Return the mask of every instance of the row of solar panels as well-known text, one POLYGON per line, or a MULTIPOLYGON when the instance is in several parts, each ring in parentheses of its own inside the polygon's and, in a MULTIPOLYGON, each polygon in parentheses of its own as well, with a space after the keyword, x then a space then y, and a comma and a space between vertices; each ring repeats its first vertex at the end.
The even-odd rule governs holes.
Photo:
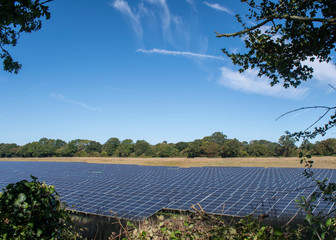
MULTIPOLYGON (((75 209, 80 211, 110 215, 115 214, 121 217, 136 219, 146 218, 163 208, 185 210, 189 210, 192 204, 200 204, 207 212, 243 216, 251 213, 258 215, 262 213, 275 217, 295 214, 299 210, 294 200, 300 196, 309 196, 317 189, 314 182, 302 175, 303 169, 283 168, 217 167, 187 168, 128 165, 74 163, 29 162, 0 162, 0 188, 10 183, 29 178, 30 174, 38 177, 40 181, 44 181, 55 186, 62 199, 75 209)), ((329 169, 314 169, 315 177, 322 179, 327 178, 331 181, 336 182, 336 171, 329 169)), ((322 210, 327 213, 335 208, 318 198, 316 211, 322 210)))

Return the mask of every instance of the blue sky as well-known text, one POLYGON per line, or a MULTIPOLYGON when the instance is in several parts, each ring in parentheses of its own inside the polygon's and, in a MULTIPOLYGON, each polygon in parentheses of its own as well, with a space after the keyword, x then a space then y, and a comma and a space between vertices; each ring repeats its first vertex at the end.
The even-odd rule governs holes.
MULTIPOLYGON (((304 106, 319 105, 332 105, 336 92, 327 85, 335 83, 336 70, 333 62, 326 64, 311 63, 315 68, 315 78, 297 88, 285 89, 280 85, 270 88, 267 79, 256 77, 256 71, 251 70, 239 75, 236 67, 221 53, 223 46, 231 51, 244 51, 243 41, 238 38, 230 39, 217 39, 215 32, 230 33, 241 29, 234 16, 245 12, 246 6, 236 0, 219 1, 179 0, 56 0, 50 4, 51 20, 43 22, 42 30, 29 34, 22 34, 16 48, 7 48, 24 67, 18 75, 0 72, 0 142, 25 144, 44 137, 68 141, 79 138, 105 142, 111 137, 117 137, 121 140, 129 138, 135 140, 143 139, 153 144, 165 141, 171 142, 190 141, 210 135, 217 130, 232 138, 242 141, 265 139, 276 142, 285 131, 303 130, 316 120, 321 111, 304 111, 291 114, 277 121, 277 117, 285 112, 304 106)), ((336 131, 331 129, 326 137, 335 137, 336 131)))

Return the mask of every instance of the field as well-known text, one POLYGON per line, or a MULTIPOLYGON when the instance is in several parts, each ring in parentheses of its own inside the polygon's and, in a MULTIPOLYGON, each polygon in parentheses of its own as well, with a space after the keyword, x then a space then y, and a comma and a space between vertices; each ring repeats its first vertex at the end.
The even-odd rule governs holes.
MULTIPOLYGON (((73 157, 67 158, 55 157, 53 158, 0 158, 0 161, 38 161, 61 162, 82 162, 93 163, 116 164, 132 164, 152 166, 167 166, 190 167, 214 166, 237 167, 263 167, 300 168, 305 167, 298 162, 300 161, 298 157, 288 158, 283 157, 279 158, 131 158, 93 157, 73 157)), ((336 169, 336 157, 313 157, 314 164, 314 168, 319 168, 336 169)))

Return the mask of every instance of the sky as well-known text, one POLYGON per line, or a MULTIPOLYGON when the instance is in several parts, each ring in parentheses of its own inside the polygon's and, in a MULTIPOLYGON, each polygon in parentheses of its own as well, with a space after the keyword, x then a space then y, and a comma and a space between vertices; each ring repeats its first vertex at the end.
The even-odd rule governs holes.
MULTIPOLYGON (((17 76, 0 70, 0 142, 23 145, 44 137, 69 141, 75 139, 87 139, 104 143, 113 136, 120 139, 145 140, 151 143, 189 141, 202 138, 218 131, 241 141, 247 141, 264 139, 276 142, 286 130, 295 131, 304 130, 323 113, 319 110, 306 110, 295 112, 275 121, 281 114, 300 107, 320 105, 332 106, 336 93, 328 84, 336 84, 336 72, 335 63, 310 63, 315 69, 314 78, 296 88, 284 89, 281 84, 271 87, 268 79, 257 77, 257 70, 249 70, 241 75, 238 70, 222 52, 222 47, 234 52, 244 51, 244 42, 238 38, 229 39, 217 38, 215 32, 231 33, 242 29, 235 19, 236 14, 244 14, 248 6, 236 0, 217 1, 185 0, 56 0, 50 3, 51 19, 43 22, 42 30, 32 33, 22 34, 16 47, 6 49, 24 66, 17 76)), ((318 140, 336 136, 336 130, 332 129, 326 136, 318 140)))

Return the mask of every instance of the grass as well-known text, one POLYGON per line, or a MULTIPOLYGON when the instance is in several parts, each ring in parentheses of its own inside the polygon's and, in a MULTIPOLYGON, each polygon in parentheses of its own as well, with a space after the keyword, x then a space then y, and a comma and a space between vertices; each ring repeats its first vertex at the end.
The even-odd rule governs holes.
MULTIPOLYGON (((1 158, 0 161, 31 161, 54 162, 82 162, 93 163, 116 164, 132 164, 152 166, 165 166, 188 167, 218 166, 233 167, 271 167, 294 168, 303 168, 304 166, 300 164, 298 157, 293 157, 285 158, 287 157, 273 158, 125 158, 103 157, 71 157, 67 158, 63 157, 52 157, 50 158, 1 158)), ((319 168, 336 169, 336 157, 313 157, 314 164, 314 168, 319 168)))

